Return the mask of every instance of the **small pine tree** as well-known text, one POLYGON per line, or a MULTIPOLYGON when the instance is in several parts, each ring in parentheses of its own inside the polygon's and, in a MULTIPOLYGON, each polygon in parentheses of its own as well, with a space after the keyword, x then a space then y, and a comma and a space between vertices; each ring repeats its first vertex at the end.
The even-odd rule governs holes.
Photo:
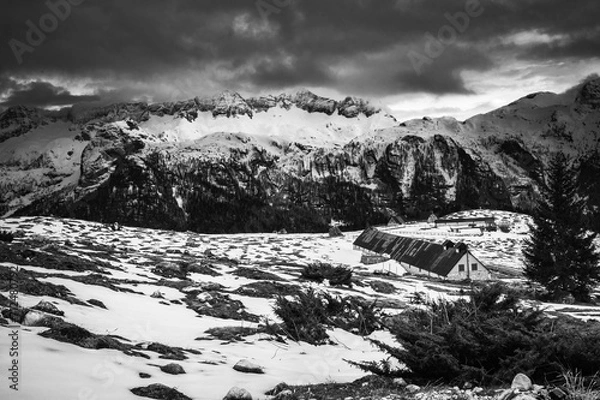
POLYGON ((533 218, 534 224, 531 228, 531 235, 525 242, 523 253, 525 261, 525 275, 531 281, 539 283, 544 286, 552 297, 557 298, 570 293, 578 301, 588 301, 592 289, 600 280, 599 255, 595 251, 593 240, 595 235, 588 232, 583 221, 585 201, 577 195, 576 171, 570 166, 570 158, 559 152, 550 161, 546 187, 541 187, 542 196, 534 212, 533 218))

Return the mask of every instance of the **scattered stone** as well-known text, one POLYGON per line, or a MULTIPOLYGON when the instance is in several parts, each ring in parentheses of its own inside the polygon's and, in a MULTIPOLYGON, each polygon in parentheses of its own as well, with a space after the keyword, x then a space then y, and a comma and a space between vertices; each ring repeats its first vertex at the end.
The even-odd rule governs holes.
POLYGON ((155 383, 145 387, 137 387, 129 390, 134 394, 138 396, 150 398, 160 400, 192 400, 191 398, 178 391, 175 389, 159 383, 155 383))
POLYGON ((403 388, 407 386, 408 384, 405 379, 401 378, 395 378, 393 381, 394 385, 398 386, 403 388))
POLYGON ((191 286, 195 286, 195 282, 192 281, 187 279, 167 279, 161 278, 160 280, 156 281, 156 285, 164 287, 175 288, 173 289, 181 290, 191 286))
POLYGON ((222 275, 218 272, 210 265, 198 263, 192 263, 187 266, 187 272, 190 273, 197 273, 205 275, 213 276, 217 276, 222 275))
POLYGON ((518 373, 514 378, 511 384, 511 389, 517 389, 527 391, 527 390, 531 390, 533 388, 533 384, 530 378, 524 374, 520 373, 518 373))
POLYGON ((36 305, 32 307, 32 309, 41 311, 47 313, 59 316, 64 316, 64 312, 59 309, 53 304, 47 301, 43 300, 36 305))
POLYGON ((411 394, 415 394, 417 392, 421 390, 420 386, 414 384, 410 384, 405 387, 405 389, 406 391, 411 394))
MULTIPOLYGON (((26 326, 47 326, 49 316, 41 311, 33 310, 29 310, 25 315, 21 323, 26 326)), ((55 317, 51 317, 57 319, 62 321, 62 319, 55 317)))
POLYGON ((192 294, 196 294, 201 292, 205 292, 222 291, 226 289, 226 287, 218 283, 209 281, 205 281, 201 282, 195 282, 191 285, 184 288, 178 289, 183 293, 191 295, 192 294))
POLYGON ((163 359, 180 360, 184 360, 188 358, 185 354, 182 348, 168 346, 157 342, 153 342, 147 345, 146 350, 155 352, 161 354, 159 358, 163 359))
POLYGON ((265 394, 270 396, 274 396, 285 390, 289 389, 290 387, 287 383, 283 382, 282 382, 278 384, 273 388, 266 392, 265 393, 265 394))
POLYGON ((274 400, 295 400, 298 398, 297 397, 290 389, 286 389, 277 394, 273 399, 274 400))
POLYGON ((228 392, 223 399, 224 400, 252 400, 252 395, 245 389, 237 387, 232 387, 228 392))
POLYGON ((538 393, 544 390, 544 386, 536 384, 533 384, 532 390, 534 393, 538 393))
POLYGON ((106 309, 108 309, 107 308, 102 301, 95 299, 90 299, 86 301, 88 302, 88 303, 101 308, 106 309))
POLYGON ((140 378, 145 379, 151 378, 151 375, 147 373, 141 372, 140 371, 139 376, 140 378))
POLYGON ((186 372, 181 365, 175 363, 171 363, 160 367, 161 371, 162 371, 169 374, 176 375, 182 374, 186 374, 186 372))
POLYGON ((245 360, 240 360, 239 362, 234 365, 233 369, 240 372, 247 373, 264 374, 264 368, 249 361, 244 359, 245 360))
POLYGON ((152 270, 153 273, 161 276, 167 278, 176 278, 185 279, 188 271, 183 270, 179 265, 171 262, 162 262, 158 264, 152 270))
POLYGON ((208 248, 203 252, 204 256, 209 257, 216 257, 215 253, 213 253, 212 249, 208 248))

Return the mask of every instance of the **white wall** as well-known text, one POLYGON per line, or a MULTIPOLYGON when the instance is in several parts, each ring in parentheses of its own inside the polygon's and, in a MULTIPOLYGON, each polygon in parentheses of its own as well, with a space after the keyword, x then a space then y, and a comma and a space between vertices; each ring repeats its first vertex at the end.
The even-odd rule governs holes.
POLYGON ((490 280, 492 277, 490 272, 484 267, 482 263, 469 252, 467 252, 457 263, 447 276, 447 279, 452 280, 463 280, 468 278, 472 280, 490 280), (464 266, 464 270, 460 272, 461 266, 464 266), (474 271, 474 264, 476 268, 474 271))

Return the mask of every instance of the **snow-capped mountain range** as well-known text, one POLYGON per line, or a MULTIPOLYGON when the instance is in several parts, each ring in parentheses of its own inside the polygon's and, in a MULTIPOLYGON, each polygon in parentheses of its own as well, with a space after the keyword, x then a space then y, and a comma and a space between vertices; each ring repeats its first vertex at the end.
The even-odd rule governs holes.
POLYGON ((444 213, 461 209, 483 207, 530 210, 536 197, 550 153, 560 150, 572 155, 581 171, 582 194, 588 197, 591 212, 597 212, 600 198, 596 175, 600 168, 598 152, 600 137, 600 78, 587 81, 562 94, 534 93, 497 110, 461 122, 451 118, 427 118, 402 122, 363 99, 348 97, 340 101, 324 98, 305 90, 295 94, 249 98, 227 91, 215 97, 157 104, 129 103, 91 109, 78 106, 56 112, 15 106, 0 115, 0 215, 48 214, 153 227, 212 232, 261 231, 316 231, 325 229, 332 219, 358 229, 369 223, 380 223, 396 213, 420 218, 433 211, 444 213))

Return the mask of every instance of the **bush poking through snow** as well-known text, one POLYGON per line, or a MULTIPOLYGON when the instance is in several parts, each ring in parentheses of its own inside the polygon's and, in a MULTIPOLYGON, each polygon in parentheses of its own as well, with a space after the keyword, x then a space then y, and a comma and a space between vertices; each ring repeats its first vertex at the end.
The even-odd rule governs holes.
POLYGON ((320 293, 310 289, 305 292, 298 293, 291 299, 278 295, 274 308, 274 312, 283 322, 282 329, 286 336, 295 341, 305 341, 314 345, 326 344, 329 338, 326 332, 326 327, 336 327, 361 335, 367 335, 380 328, 381 313, 374 303, 368 303, 361 299, 352 297, 335 297, 326 293, 320 293))
POLYGON ((595 375, 600 364, 600 322, 584 322, 567 317, 549 318, 541 310, 523 307, 519 298, 498 283, 473 292, 469 300, 427 302, 424 308, 412 309, 387 320, 386 324, 401 346, 395 347, 376 341, 372 342, 398 361, 394 364, 406 365, 404 369, 393 369, 388 362, 374 362, 350 363, 366 371, 388 376, 401 376, 416 381, 437 381, 453 384, 468 382, 493 385, 509 382, 516 373, 523 372, 537 381, 552 381, 559 378, 563 368, 578 369, 584 377, 595 375))
POLYGON ((9 243, 13 241, 14 239, 14 235, 12 232, 8 231, 0 231, 0 241, 9 243))
POLYGON ((307 280, 320 283, 327 279, 332 286, 343 285, 351 287, 352 285, 352 270, 342 266, 333 266, 330 264, 317 262, 305 266, 301 273, 301 278, 307 280))

